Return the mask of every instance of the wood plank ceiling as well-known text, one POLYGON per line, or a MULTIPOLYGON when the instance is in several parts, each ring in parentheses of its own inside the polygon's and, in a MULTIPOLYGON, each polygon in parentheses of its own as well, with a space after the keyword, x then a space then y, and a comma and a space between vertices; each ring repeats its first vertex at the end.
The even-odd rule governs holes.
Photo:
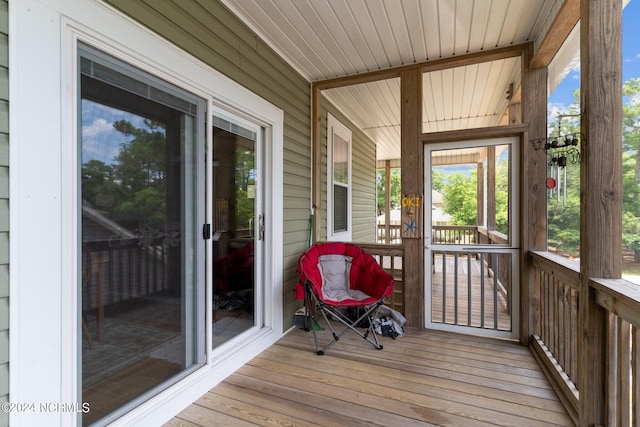
MULTIPOLYGON (((470 53, 536 40, 547 23, 553 10, 563 0, 221 0, 238 16, 309 81, 313 82, 470 53)), ((506 59, 481 64, 427 73, 423 76, 423 132, 432 132, 499 125, 504 120, 508 103, 507 94, 510 84, 519 85, 520 59, 506 59)), ((398 79, 381 81, 325 90, 322 94, 377 143, 377 160, 400 158, 400 84, 398 79)))

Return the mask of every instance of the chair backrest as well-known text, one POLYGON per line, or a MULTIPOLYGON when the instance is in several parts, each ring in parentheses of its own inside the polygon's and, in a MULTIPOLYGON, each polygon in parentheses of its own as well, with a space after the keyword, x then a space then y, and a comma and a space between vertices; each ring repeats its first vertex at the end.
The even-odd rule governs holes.
POLYGON ((328 275, 334 275, 332 280, 337 281, 342 273, 344 278, 348 277, 348 289, 352 291, 360 291, 369 296, 377 299, 390 296, 393 286, 393 277, 388 272, 384 271, 373 257, 357 245, 341 242, 315 243, 302 254, 298 262, 298 272, 297 297, 301 298, 300 288, 308 281, 315 290, 316 294, 322 295, 323 274, 326 280, 328 275))

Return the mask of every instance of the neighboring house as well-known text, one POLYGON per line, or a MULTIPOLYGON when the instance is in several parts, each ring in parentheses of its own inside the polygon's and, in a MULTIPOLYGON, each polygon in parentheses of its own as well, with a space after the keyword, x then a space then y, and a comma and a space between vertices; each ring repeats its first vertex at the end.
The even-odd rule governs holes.
MULTIPOLYGON (((404 119, 388 117, 393 124, 366 128, 339 105, 335 97, 320 92, 340 85, 337 80, 314 85, 218 0, 0 0, 0 402, 27 405, 0 413, 0 426, 160 425, 272 344, 292 326, 292 316, 300 306, 293 293, 297 259, 313 239, 376 242, 376 163, 389 147, 374 141, 373 132, 402 133, 403 197, 408 207, 419 207, 424 190, 425 147, 434 145, 430 135, 444 129, 420 127, 419 68, 398 67, 390 77, 398 91, 393 103, 404 119)), ((503 87, 493 91, 502 108, 481 126, 510 128, 505 136, 498 131, 486 138, 506 138, 516 165, 523 164, 523 188, 540 177, 540 168, 525 169, 536 154, 524 138, 529 132, 544 130, 546 79, 525 88, 521 108, 504 100, 503 87)), ((426 255, 421 224, 412 222, 404 248, 405 293, 408 320, 424 326, 424 260, 426 255)), ((544 247, 544 201, 522 196, 522 215, 513 215, 511 240, 499 248, 518 263, 522 252, 544 247), (520 220, 538 227, 518 227, 520 220)), ((547 14, 536 27, 535 39, 496 49, 496 61, 507 60, 529 83, 546 76, 546 64, 535 72, 518 63, 539 45, 562 1, 543 0, 547 14)), ((525 311, 519 319, 520 301, 515 302, 509 337, 528 343, 540 318, 525 311)), ((524 290, 532 287, 523 265, 523 311, 533 304, 524 290)), ((473 125, 466 128, 465 137, 480 145, 473 125)), ((456 66, 478 65, 473 53, 456 66)), ((514 174, 512 182, 518 195, 520 182, 514 174)), ((496 143, 482 142, 489 153, 496 143)))

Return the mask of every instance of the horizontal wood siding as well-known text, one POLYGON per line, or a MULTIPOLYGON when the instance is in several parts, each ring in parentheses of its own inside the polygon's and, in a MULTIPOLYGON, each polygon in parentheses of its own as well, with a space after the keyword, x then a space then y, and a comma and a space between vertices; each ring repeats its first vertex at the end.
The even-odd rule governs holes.
POLYGON ((280 108, 284 111, 284 254, 284 329, 290 327, 293 314, 298 305, 292 292, 295 279, 295 265, 300 254, 307 246, 309 230, 311 171, 310 122, 310 84, 263 42, 218 0, 177 0, 160 2, 120 0, 105 0, 110 4, 225 75, 280 108))
POLYGON ((352 242, 376 243, 376 144, 355 125, 339 110, 325 98, 322 99, 321 128, 322 154, 322 168, 320 172, 322 184, 322 199, 321 231, 319 235, 319 240, 325 240, 327 235, 327 150, 327 113, 330 113, 343 124, 352 131, 352 242))
MULTIPOLYGON (((9 101, 8 48, 8 1, 0 1, 0 403, 9 401, 9 179, 9 115, 8 111, 9 101)), ((0 427, 8 426, 8 416, 6 412, 0 411, 0 427)))

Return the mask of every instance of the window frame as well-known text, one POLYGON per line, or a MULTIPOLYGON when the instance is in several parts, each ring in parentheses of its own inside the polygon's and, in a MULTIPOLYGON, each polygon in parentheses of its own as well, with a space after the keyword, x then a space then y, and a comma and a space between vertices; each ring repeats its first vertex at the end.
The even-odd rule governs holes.
POLYGON ((352 178, 352 131, 335 117, 330 113, 327 114, 327 241, 352 241, 352 187, 353 183, 352 178), (347 184, 334 180, 334 157, 335 135, 347 143, 347 184), (335 196, 334 186, 346 187, 346 230, 334 231, 335 223, 335 216, 334 212, 335 204, 335 196))

